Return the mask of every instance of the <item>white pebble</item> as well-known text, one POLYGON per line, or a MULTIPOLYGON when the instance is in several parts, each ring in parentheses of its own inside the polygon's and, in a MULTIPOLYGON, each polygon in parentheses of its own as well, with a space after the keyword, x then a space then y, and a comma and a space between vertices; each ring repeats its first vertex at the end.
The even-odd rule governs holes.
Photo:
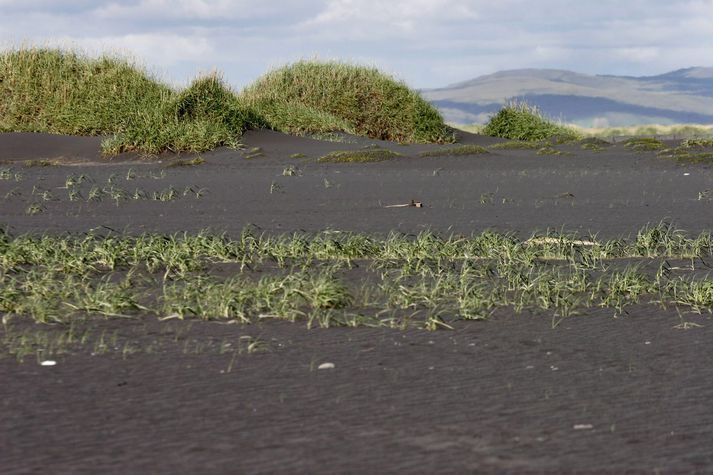
POLYGON ((318 367, 319 370, 328 369, 334 369, 335 367, 334 363, 326 362, 321 364, 318 367))
POLYGON ((573 427, 574 430, 589 430, 593 429, 593 425, 591 424, 575 424, 573 427))
POLYGON ((54 366, 56 365, 56 361, 52 360, 45 360, 40 363, 41 366, 54 366))

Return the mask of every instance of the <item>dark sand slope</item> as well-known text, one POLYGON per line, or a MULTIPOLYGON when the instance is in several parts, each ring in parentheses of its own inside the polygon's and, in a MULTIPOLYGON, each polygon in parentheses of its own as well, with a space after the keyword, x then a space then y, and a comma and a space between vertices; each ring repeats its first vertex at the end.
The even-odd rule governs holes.
MULTIPOLYGON (((303 324, 272 323, 250 326, 146 320, 111 320, 94 323, 93 334, 105 333, 156 351, 92 356, 92 349, 57 358, 57 367, 40 367, 33 356, 22 362, 0 357, 0 473, 274 473, 595 472, 668 473, 713 471, 713 374, 710 318, 685 315, 690 329, 681 329, 678 312, 648 306, 632 308, 626 317, 614 318, 608 308, 568 319, 553 329, 549 317, 501 312, 486 322, 460 322, 454 331, 404 331, 380 329, 306 329, 303 324), (261 352, 221 353, 215 345, 249 335, 264 342, 261 352), (189 348, 208 341, 214 346, 195 355, 189 348), (316 369, 329 361, 335 369, 316 369)), ((713 229, 712 202, 698 195, 713 188, 713 170, 704 165, 682 165, 615 146, 596 153, 569 146, 575 156, 539 156, 533 151, 497 151, 484 156, 417 158, 418 153, 438 146, 403 146, 347 137, 348 143, 325 142, 262 131, 244 135, 245 151, 223 149, 203 155, 203 165, 174 167, 175 156, 151 162, 134 157, 99 158, 98 139, 26 134, 0 134, 0 224, 14 234, 29 232, 85 232, 92 228, 161 233, 209 228, 237 235, 249 223, 273 233, 330 228, 385 233, 393 230, 471 233, 490 228, 527 234, 549 228, 595 233, 607 237, 635 233, 640 227, 667 219, 692 233, 713 229), (374 143, 406 155, 393 161, 367 164, 318 164, 315 159, 333 150, 360 149, 374 143), (87 199, 93 186, 159 195, 172 187, 181 195, 172 201, 114 198, 87 199), (71 201, 65 186, 69 176, 86 175, 81 197, 71 201), (423 201, 425 208, 384 208, 413 199, 423 201), (28 160, 50 160, 53 166, 27 166, 28 160)), ((14 318, 10 328, 0 327, 0 338, 12 331, 62 331, 54 326, 35 327, 14 318)), ((487 145, 498 140, 466 135, 462 141, 487 145)))

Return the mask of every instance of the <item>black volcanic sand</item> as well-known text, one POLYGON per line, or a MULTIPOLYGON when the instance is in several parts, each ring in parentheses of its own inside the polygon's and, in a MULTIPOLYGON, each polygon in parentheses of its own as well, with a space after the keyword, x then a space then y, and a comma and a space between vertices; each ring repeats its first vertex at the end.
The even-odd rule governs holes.
MULTIPOLYGON (((707 472, 713 471, 713 369, 710 319, 687 315, 685 327, 678 312, 643 305, 616 319, 607 308, 567 319, 553 329, 550 317, 501 311, 486 322, 459 322, 453 332, 359 328, 308 329, 301 323, 272 322, 249 326, 216 323, 143 320, 102 320, 80 323, 92 335, 85 346, 55 358, 57 366, 41 367, 35 354, 20 362, 8 356, 0 358, 0 473, 239 473, 628 472, 636 473, 707 472), (249 352, 245 342, 261 342, 249 352), (334 369, 317 369, 328 361, 334 369)), ((149 160, 137 156, 99 157, 99 139, 27 134, 0 134, 0 223, 10 234, 83 232, 110 229, 128 233, 194 231, 208 228, 235 236, 250 224, 269 233, 338 229, 384 234, 393 230, 412 233, 427 229, 441 233, 477 233, 487 228, 527 235, 550 228, 608 237, 627 236, 647 224, 670 221, 693 234, 711 230, 713 170, 705 165, 680 164, 616 145, 595 153, 564 145, 574 156, 539 156, 532 150, 497 151, 483 156, 418 158, 416 154, 439 146, 406 146, 341 136, 342 142, 319 141, 262 131, 245 134, 243 151, 223 149, 202 155, 204 164, 178 167, 196 156, 164 156, 149 160), (331 151, 358 149, 375 144, 405 154, 404 158, 369 164, 318 164, 315 159, 331 151), (92 186, 138 192, 142 199, 87 199, 92 186), (65 183, 69 176, 86 175, 81 198, 70 201, 65 183), (386 208, 413 200, 423 201, 424 208, 386 208), (151 199, 171 189, 177 194, 172 202, 151 199)), ((16 317, 0 329, 4 342, 19 334, 61 334, 66 328, 34 325, 16 317)), ((489 145, 499 140, 464 134, 462 142, 489 145)))

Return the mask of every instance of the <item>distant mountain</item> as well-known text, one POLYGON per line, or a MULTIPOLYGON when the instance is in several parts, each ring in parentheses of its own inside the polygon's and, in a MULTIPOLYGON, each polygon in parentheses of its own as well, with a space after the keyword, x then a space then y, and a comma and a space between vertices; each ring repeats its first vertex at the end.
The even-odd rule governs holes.
POLYGON ((713 124, 713 68, 698 67, 677 70, 657 76, 637 77, 602 75, 587 75, 564 70, 542 69, 524 69, 499 72, 442 88, 422 91, 423 96, 439 108, 447 121, 455 123, 484 123, 508 101, 514 99, 523 100, 540 108, 547 116, 587 127, 612 127, 645 124, 696 123, 713 124))

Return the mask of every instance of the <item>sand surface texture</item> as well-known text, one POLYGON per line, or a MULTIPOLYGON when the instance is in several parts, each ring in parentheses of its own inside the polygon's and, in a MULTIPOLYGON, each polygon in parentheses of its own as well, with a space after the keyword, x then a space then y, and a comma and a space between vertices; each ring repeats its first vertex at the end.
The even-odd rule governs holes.
MULTIPOLYGON (((107 319, 90 323, 92 334, 112 335, 115 344, 153 345, 156 351, 130 354, 85 351, 59 356, 54 366, 39 366, 40 358, 0 358, 0 473, 320 473, 625 472, 638 473, 709 472, 713 466, 713 366, 712 327, 708 316, 688 315, 686 330, 676 309, 641 305, 614 319, 612 309, 599 309, 567 319, 555 328, 546 316, 500 310, 487 321, 456 322, 454 330, 429 331, 374 328, 306 328, 303 323, 269 322, 246 326, 205 322, 107 319), (260 351, 219 351, 220 342, 255 341, 261 341, 260 351)), ((237 237, 247 226, 271 234, 330 229, 373 233, 434 231, 446 235, 491 229, 523 235, 554 229, 612 238, 635 233, 643 226, 668 221, 692 234, 713 229, 713 205, 706 191, 713 189, 713 169, 706 165, 678 163, 616 145, 597 152, 581 150, 578 144, 556 147, 573 155, 541 156, 534 150, 495 150, 483 155, 455 157, 418 157, 419 152, 441 148, 434 145, 405 146, 345 136, 334 142, 261 131, 245 133, 243 150, 222 149, 200 155, 205 162, 189 166, 195 155, 101 158, 98 138, 0 133, 0 223, 12 236, 24 233, 144 232, 167 233, 208 229, 237 237), (404 157, 377 163, 318 163, 316 159, 334 150, 360 150, 374 145, 396 151, 404 157), (65 181, 84 175, 81 197, 69 198, 65 181), (94 185, 111 191, 88 198, 94 185), (414 200, 424 206, 393 207, 414 200)), ((12 331, 61 331, 12 319, 12 331)), ((488 146, 500 140, 464 134, 462 142, 488 146)), ((0 339, 11 331, 1 327, 0 339)))

